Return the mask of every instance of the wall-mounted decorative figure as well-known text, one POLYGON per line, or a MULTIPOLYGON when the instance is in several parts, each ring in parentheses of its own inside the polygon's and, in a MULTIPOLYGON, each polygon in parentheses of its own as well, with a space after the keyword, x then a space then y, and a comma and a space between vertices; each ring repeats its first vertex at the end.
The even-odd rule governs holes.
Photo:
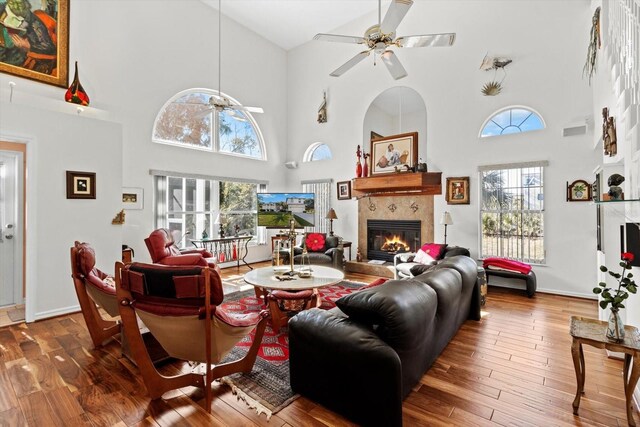
POLYGON ((607 107, 602 109, 603 121, 603 134, 602 134, 604 154, 612 157, 617 155, 617 135, 615 121, 614 117, 609 116, 609 111, 607 107))
POLYGON ((125 213, 123 208, 121 211, 116 214, 116 215, 112 220, 112 224, 115 225, 120 225, 125 223, 125 213))
POLYGON ((327 121, 327 107, 326 90, 323 94, 323 100, 318 110, 317 121, 319 123, 326 123, 327 121))
POLYGON ((625 181, 625 177, 619 174, 612 174, 608 179, 607 183, 610 187, 608 193, 611 200, 623 200, 624 198, 623 189, 619 186, 625 181))
POLYGON ((600 12, 601 8, 597 7, 592 19, 592 27, 590 32, 590 36, 587 54, 587 58, 583 70, 583 77, 587 75, 589 84, 590 86, 592 77, 596 70, 597 54, 598 49, 601 47, 600 28, 600 12))
POLYGON ((487 53, 483 59, 480 69, 485 71, 494 70, 494 76, 492 81, 485 84, 481 91, 486 96, 495 96, 499 94, 503 88, 502 83, 506 77, 506 72, 505 67, 513 61, 509 58, 503 57, 490 57, 487 53), (504 74, 499 83, 496 79, 496 74, 498 69, 502 69, 504 74))

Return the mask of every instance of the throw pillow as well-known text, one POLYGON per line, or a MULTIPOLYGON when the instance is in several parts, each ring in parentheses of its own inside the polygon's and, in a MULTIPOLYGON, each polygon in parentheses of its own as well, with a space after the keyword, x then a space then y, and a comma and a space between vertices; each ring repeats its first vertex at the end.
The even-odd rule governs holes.
POLYGON ((419 249, 416 254, 413 260, 413 262, 426 265, 435 263, 436 261, 435 257, 432 256, 428 254, 428 253, 421 249, 419 249))
POLYGON ((363 290, 373 288, 381 285, 385 283, 390 279, 386 278, 379 278, 374 281, 367 285, 366 285, 359 289, 360 291, 363 290))
POLYGON ((309 252, 320 252, 324 251, 326 243, 326 233, 308 233, 305 240, 305 246, 309 252))
POLYGON ((442 259, 445 251, 447 247, 447 244, 425 243, 421 248, 424 252, 432 257, 436 260, 442 259))

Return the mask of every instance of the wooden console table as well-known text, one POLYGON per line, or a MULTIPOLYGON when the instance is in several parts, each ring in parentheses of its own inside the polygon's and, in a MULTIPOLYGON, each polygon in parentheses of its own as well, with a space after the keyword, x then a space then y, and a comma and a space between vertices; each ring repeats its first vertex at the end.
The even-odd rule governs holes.
POLYGON ((241 260, 248 268, 253 269, 245 260, 248 253, 248 244, 253 238, 253 236, 249 235, 247 236, 233 236, 221 238, 191 239, 192 244, 197 247, 205 248, 211 252, 213 256, 217 258, 217 263, 229 262, 236 261, 237 267, 239 268, 241 260))
POLYGON ((634 326, 625 326, 625 340, 619 343, 609 341, 606 337, 607 322, 594 319, 572 316, 570 326, 570 333, 573 338, 572 347, 572 353, 577 382, 577 390, 573 405, 573 414, 577 416, 581 397, 584 392, 584 384, 586 375, 584 354, 582 348, 582 344, 590 345, 595 347, 625 354, 623 379, 626 402, 627 417, 628 425, 636 426, 633 416, 633 394, 640 375, 640 331, 634 326))

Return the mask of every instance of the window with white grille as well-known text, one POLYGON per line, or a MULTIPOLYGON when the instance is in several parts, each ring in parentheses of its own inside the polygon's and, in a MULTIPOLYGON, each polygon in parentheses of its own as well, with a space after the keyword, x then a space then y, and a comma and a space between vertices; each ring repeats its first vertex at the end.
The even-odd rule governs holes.
POLYGON ((544 168, 548 162, 532 162, 532 163, 484 166, 480 168, 481 201, 480 206, 480 223, 481 231, 480 254, 481 258, 492 257, 502 257, 532 263, 545 263, 544 228, 544 168))
POLYGON ((306 227, 304 231, 311 232, 329 233, 329 220, 325 218, 330 208, 332 181, 330 180, 320 180, 316 181, 302 181, 303 193, 314 193, 315 197, 315 227, 306 227))

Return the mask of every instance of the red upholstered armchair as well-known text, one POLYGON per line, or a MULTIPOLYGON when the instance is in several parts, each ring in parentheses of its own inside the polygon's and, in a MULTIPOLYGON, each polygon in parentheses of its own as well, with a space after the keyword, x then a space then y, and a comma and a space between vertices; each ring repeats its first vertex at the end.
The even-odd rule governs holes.
POLYGON ((165 228, 155 229, 144 241, 149 251, 153 263, 158 264, 178 266, 183 265, 194 265, 219 269, 216 265, 217 259, 209 252, 202 248, 185 249, 181 250, 178 248, 169 230, 165 228))

